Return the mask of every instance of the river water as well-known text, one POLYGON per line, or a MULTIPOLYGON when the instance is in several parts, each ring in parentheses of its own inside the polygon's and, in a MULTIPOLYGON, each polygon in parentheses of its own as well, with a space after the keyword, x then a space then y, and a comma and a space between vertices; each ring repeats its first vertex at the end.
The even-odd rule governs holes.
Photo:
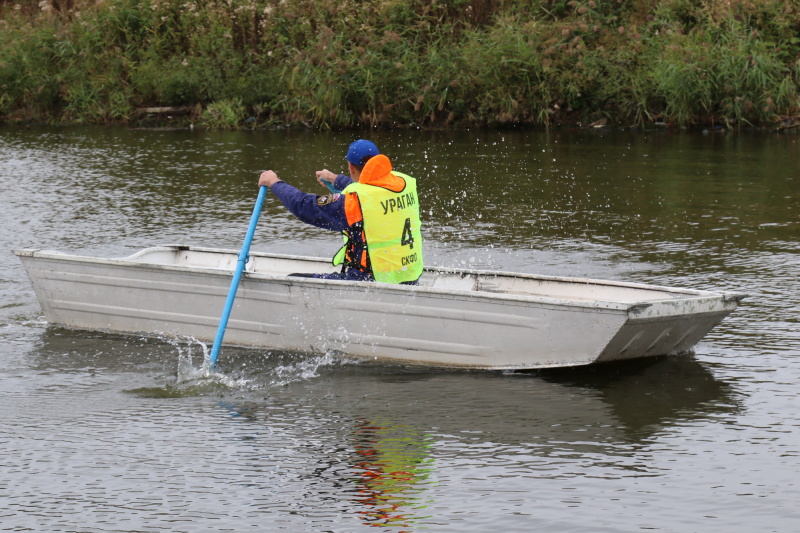
MULTIPOLYGON (((255 202, 257 170, 270 167, 299 188, 314 190, 313 171, 324 167, 341 172, 351 133, 162 131, 97 128, 4 128, 0 134, 0 531, 132 532, 137 531, 369 531, 786 532, 800 528, 800 326, 800 136, 717 132, 624 131, 502 132, 378 132, 372 136, 400 170, 417 176, 422 199, 426 264, 593 277, 749 293, 749 298, 688 355, 590 368, 510 373, 426 369, 265 350, 222 349, 217 378, 203 379, 204 347, 188 339, 147 339, 48 327, 13 248, 38 248, 109 257, 126 256, 146 246, 177 243, 239 249, 255 202)), ((302 225, 268 197, 252 250, 322 256, 335 253, 340 237, 302 225)))

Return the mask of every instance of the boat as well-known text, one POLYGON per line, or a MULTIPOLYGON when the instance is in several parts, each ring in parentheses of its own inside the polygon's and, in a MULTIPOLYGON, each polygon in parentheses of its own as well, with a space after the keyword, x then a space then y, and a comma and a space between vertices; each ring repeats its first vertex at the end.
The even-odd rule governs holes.
MULTIPOLYGON (((225 345, 313 353, 331 353, 395 363, 483 369, 510 370, 576 366, 688 352, 737 306, 746 295, 738 292, 683 289, 627 282, 450 268, 426 267, 418 286, 367 282, 328 280, 289 275, 336 271, 329 260, 251 251, 241 278, 225 336, 225 345)), ((205 343, 214 340, 237 261, 237 251, 181 245, 166 245, 146 248, 123 258, 100 258, 33 249, 15 250, 26 270, 47 322, 62 327, 150 336, 184 337, 205 343)))

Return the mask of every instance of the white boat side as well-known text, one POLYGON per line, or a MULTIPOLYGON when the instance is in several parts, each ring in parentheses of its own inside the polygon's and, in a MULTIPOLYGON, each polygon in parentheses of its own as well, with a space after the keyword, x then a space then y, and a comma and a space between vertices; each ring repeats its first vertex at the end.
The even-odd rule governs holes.
MULTIPOLYGON (((742 293, 693 290, 624 282, 487 271, 426 268, 418 286, 327 280, 288 276, 292 273, 334 272, 335 268, 325 259, 251 252, 234 304, 225 336, 225 345, 270 348, 318 353, 332 350, 353 356, 416 364, 493 369, 525 369, 569 366, 687 352, 739 304, 742 293)), ((125 258, 107 259, 28 249, 13 252, 22 260, 48 323, 65 327, 149 335, 178 335, 209 342, 214 338, 238 257, 238 251, 175 245, 147 248, 125 258)))

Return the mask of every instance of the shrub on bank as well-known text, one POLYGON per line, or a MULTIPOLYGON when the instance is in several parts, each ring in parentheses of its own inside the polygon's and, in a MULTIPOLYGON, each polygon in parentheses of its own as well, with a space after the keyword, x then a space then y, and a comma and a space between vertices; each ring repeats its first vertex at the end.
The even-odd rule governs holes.
POLYGON ((635 126, 657 121, 681 124, 767 124, 800 114, 800 10, 790 0, 659 0, 361 0, 106 0, 98 3, 63 0, 0 5, 0 116, 5 121, 122 122, 137 120, 137 108, 186 105, 201 110, 191 120, 208 127, 251 127, 267 123, 306 123, 316 127, 482 125, 588 123, 600 120, 635 126))

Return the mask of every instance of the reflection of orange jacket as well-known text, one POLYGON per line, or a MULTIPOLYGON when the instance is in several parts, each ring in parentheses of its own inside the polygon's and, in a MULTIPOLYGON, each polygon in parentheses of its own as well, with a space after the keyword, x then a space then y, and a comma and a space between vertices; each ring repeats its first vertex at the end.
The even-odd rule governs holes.
POLYGON ((376 526, 390 526, 408 528, 422 517, 416 516, 415 510, 420 508, 419 494, 422 489, 416 486, 428 479, 432 466, 432 461, 429 457, 430 437, 407 426, 397 426, 358 419, 355 427, 353 448, 355 452, 353 463, 357 475, 359 496, 356 501, 365 505, 365 509, 361 512, 367 525, 376 526))

